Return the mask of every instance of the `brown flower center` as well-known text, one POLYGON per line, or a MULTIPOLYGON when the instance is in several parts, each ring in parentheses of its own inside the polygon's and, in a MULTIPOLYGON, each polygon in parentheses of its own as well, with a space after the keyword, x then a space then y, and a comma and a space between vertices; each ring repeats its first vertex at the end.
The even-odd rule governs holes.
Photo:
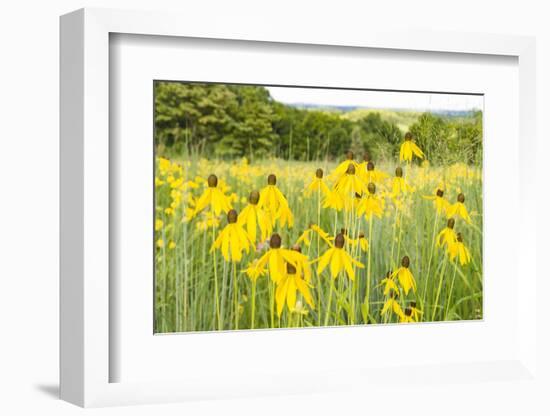
POLYGON ((406 307, 404 312, 406 316, 411 316, 412 314, 412 309, 410 307, 406 307))
POLYGON ((346 173, 352 175, 354 175, 356 172, 355 167, 353 163, 350 163, 348 166, 346 173))
POLYGON ((373 171, 375 166, 374 167, 374 163, 370 161, 367 164, 367 170, 369 171, 373 171))
POLYGON ((395 173, 396 177, 402 177, 403 175, 403 169, 401 167, 397 167, 395 170, 395 173))
POLYGON ((323 178, 323 173, 324 173, 322 169, 320 168, 318 168, 315 173, 316 177, 320 179, 323 178))
POLYGON ((291 265, 293 264, 287 263, 287 273, 290 274, 296 274, 296 270, 295 266, 291 265))
POLYGON ((334 241, 335 243, 335 247, 339 248, 343 248, 344 246, 345 239, 343 234, 341 233, 340 233, 335 237, 334 241))
POLYGON ((417 304, 416 301, 411 301, 409 304, 410 307, 412 308, 416 308, 417 304))
POLYGON ((292 250, 297 252, 301 253, 302 251, 301 247, 298 245, 294 245, 292 248, 292 250))
POLYGON ((270 248, 275 249, 277 249, 281 247, 282 241, 281 236, 277 233, 275 233, 271 236, 270 241, 270 248))
POLYGON ((353 160, 354 158, 354 153, 352 151, 348 151, 346 154, 346 158, 349 160, 353 160))
POLYGON ((457 234, 457 241, 459 242, 463 242, 463 237, 461 233, 459 231, 457 234))
POLYGON ((212 188, 217 187, 218 183, 218 179, 216 175, 212 174, 208 177, 207 183, 208 181, 208 186, 212 188))
POLYGON ((436 194, 439 197, 443 197, 444 193, 444 191, 440 189, 437 189, 436 194))
POLYGON ((413 139, 412 133, 408 132, 405 135, 405 140, 409 140, 408 141, 412 140, 412 137, 413 139))
POLYGON ((449 218, 451 219, 448 219, 447 224, 447 228, 453 229, 455 225, 455 220, 453 218, 449 218))
POLYGON ((370 194, 375 194, 376 190, 376 188, 375 184, 371 182, 371 183, 368 184, 367 188, 370 194))
POLYGON ((358 236, 358 238, 359 238, 362 239, 360 238, 365 238, 365 236, 363 232, 360 232, 358 236))
POLYGON ((270 174, 267 179, 268 185, 276 185, 277 179, 275 174, 270 174))
POLYGON ((233 209, 232 209, 228 212, 227 217, 228 223, 233 224, 231 223, 236 223, 238 216, 237 211, 233 209))
POLYGON ((465 202, 465 197, 463 193, 459 193, 461 194, 458 194, 457 199, 458 202, 463 203, 465 202))
POLYGON ((406 268, 408 268, 410 264, 410 258, 408 256, 404 256, 402 259, 401 265, 406 268))
POLYGON ((363 160, 367 162, 371 161, 372 160, 371 156, 369 152, 364 152, 363 156, 363 160))
POLYGON ((260 195, 258 191, 255 190, 251 192, 249 196, 249 203, 256 205, 259 201, 260 195))

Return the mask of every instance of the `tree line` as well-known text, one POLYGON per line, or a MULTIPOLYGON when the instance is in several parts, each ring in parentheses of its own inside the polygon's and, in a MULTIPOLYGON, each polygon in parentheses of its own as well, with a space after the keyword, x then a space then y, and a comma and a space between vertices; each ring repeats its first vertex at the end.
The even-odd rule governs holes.
MULTIPOLYGON (((247 157, 251 160, 271 157, 298 160, 340 159, 345 152, 350 149, 359 155, 366 150, 377 160, 386 160, 396 156, 405 133, 396 124, 384 119, 379 113, 371 112, 357 119, 346 118, 343 111, 293 107, 273 100, 266 88, 259 86, 170 82, 156 81, 155 86, 155 141, 158 153, 168 155, 187 153, 219 158, 247 157)), ((465 116, 452 117, 423 112, 409 128, 415 139, 432 163, 447 163, 458 161, 469 163, 480 163, 482 154, 482 116, 480 111, 465 116)))

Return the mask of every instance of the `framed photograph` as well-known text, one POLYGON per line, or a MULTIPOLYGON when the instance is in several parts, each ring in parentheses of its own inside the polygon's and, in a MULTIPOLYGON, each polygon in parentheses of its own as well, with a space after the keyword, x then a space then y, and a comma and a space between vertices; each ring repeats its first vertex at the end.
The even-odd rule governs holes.
POLYGON ((333 391, 369 385, 369 389, 389 389, 391 379, 407 378, 449 380, 465 377, 469 383, 505 378, 520 381, 535 375, 536 323, 524 317, 536 315, 534 251, 527 242, 534 241, 535 217, 526 214, 535 192, 529 178, 533 173, 535 98, 534 41, 530 38, 468 34, 383 33, 369 30, 326 38, 322 31, 303 34, 297 29, 283 32, 268 26, 236 37, 229 27, 206 28, 191 22, 184 26, 171 14, 85 9, 61 17, 61 398, 84 407, 274 394, 333 391))

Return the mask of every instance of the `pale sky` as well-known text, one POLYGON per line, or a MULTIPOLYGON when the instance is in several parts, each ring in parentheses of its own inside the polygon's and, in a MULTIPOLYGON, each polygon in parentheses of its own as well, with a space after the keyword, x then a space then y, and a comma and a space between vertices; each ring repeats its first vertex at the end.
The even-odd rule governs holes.
POLYGON ((409 109, 417 111, 450 111, 483 110, 483 96, 460 94, 444 94, 378 91, 354 90, 309 88, 287 87, 266 87, 275 100, 287 104, 312 104, 324 106, 348 106, 387 109, 409 109))

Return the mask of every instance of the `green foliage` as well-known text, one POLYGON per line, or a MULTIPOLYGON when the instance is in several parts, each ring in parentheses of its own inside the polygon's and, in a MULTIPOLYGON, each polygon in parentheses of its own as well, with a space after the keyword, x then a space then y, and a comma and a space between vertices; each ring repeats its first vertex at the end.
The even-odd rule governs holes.
POLYGON ((480 164, 482 157, 482 119, 481 112, 476 112, 471 119, 461 120, 449 119, 429 113, 424 113, 419 117, 417 122, 410 127, 410 131, 417 143, 426 155, 427 159, 434 163, 441 164, 460 162, 480 164))
POLYGON ((274 101, 266 88, 258 86, 169 82, 155 82, 155 139, 159 155, 198 154, 230 159, 245 156, 251 160, 272 157, 305 161, 314 160, 338 160, 349 148, 359 156, 366 150, 377 160, 389 160, 397 155, 406 130, 410 129, 416 140, 431 162, 440 163, 460 161, 477 164, 481 162, 482 152, 482 118, 480 112, 471 117, 444 117, 429 113, 422 114, 408 111, 358 109, 344 113, 338 109, 328 110, 296 108, 274 101))

